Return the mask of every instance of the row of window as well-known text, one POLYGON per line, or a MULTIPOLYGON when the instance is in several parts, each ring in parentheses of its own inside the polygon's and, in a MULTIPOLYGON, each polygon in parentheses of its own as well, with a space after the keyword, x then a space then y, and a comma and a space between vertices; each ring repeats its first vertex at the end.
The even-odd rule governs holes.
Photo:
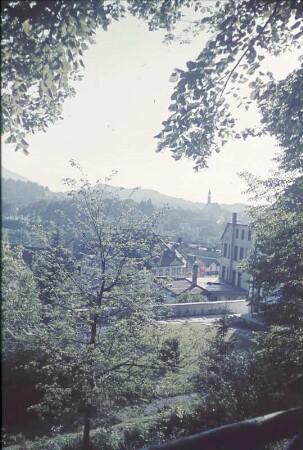
MULTIPOLYGON (((250 229, 248 231, 248 235, 247 237, 248 241, 251 241, 252 235, 252 233, 250 229)), ((244 240, 245 238, 245 230, 243 230, 245 229, 241 230, 241 240, 244 240)), ((239 232, 240 232, 239 228, 236 228, 236 236, 235 236, 237 240, 239 237, 239 232)))
POLYGON ((168 267, 166 268, 154 269, 154 274, 160 276, 178 276, 183 274, 183 268, 181 267, 171 267, 173 268, 168 267))
MULTIPOLYGON (((242 247, 235 246, 234 249, 233 256, 233 260, 238 261, 236 260, 241 260, 247 257, 247 248, 246 250, 242 247)), ((226 243, 224 243, 223 250, 223 257, 225 257, 229 258, 230 256, 230 245, 229 245, 226 243)))

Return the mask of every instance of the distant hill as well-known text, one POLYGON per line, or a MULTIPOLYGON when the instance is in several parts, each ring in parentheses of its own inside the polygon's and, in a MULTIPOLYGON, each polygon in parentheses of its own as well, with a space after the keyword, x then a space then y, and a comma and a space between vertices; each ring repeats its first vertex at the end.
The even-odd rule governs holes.
POLYGON ((108 190, 113 193, 118 193, 121 199, 125 199, 130 198, 137 202, 150 200, 155 206, 159 207, 163 207, 164 205, 168 205, 175 208, 178 208, 194 210, 201 210, 204 208, 205 204, 204 204, 183 199, 169 196, 152 189, 139 188, 135 189, 127 188, 123 188, 121 191, 121 188, 116 186, 108 186, 108 190))
POLYGON ((27 205, 42 200, 51 200, 58 197, 58 194, 51 192, 48 188, 31 181, 24 177, 18 174, 7 169, 2 167, 1 170, 1 192, 2 200, 6 202, 15 204, 16 206, 27 205))
POLYGON ((30 180, 10 170, 3 167, 1 167, 1 178, 8 179, 24 181, 30 181, 30 180))
POLYGON ((220 204, 216 203, 206 204, 169 196, 162 194, 157 191, 150 189, 139 188, 135 190, 128 188, 121 189, 120 187, 109 187, 108 188, 110 192, 119 194, 120 198, 125 199, 130 197, 137 202, 150 200, 157 207, 162 207, 165 205, 175 208, 187 209, 192 211, 201 212, 201 218, 205 220, 210 220, 222 223, 231 220, 231 213, 234 212, 238 213, 240 220, 245 221, 250 220, 245 212, 247 205, 241 203, 227 204, 220 204))
MULTIPOLYGON (((167 205, 173 208, 177 208, 186 209, 203 213, 201 217, 208 219, 222 222, 230 219, 230 212, 236 212, 242 216, 245 216, 244 212, 246 205, 241 203, 229 204, 223 204, 213 203, 210 205, 169 196, 152 189, 139 188, 134 190, 130 188, 122 188, 115 186, 108 186, 108 191, 114 193, 118 194, 121 199, 125 199, 130 198, 137 202, 150 200, 157 207, 161 207, 167 205)), ((32 183, 32 182, 24 177, 7 169, 2 167, 1 175, 2 179, 9 179, 32 183)), ((64 194, 55 193, 40 185, 33 183, 40 188, 41 188, 38 197, 42 198, 54 196, 57 197, 64 194), (42 189, 47 192, 42 193, 42 189)), ((2 185, 2 194, 5 198, 3 187, 3 182, 2 185)))

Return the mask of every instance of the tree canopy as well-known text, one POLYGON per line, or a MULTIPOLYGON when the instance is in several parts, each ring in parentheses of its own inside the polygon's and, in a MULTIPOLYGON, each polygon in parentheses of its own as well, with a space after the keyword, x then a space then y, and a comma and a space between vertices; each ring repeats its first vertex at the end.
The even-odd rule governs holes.
MULTIPOLYGON (((245 270, 250 272, 254 279, 255 286, 262 289, 262 299, 255 298, 256 306, 265 312, 265 317, 269 323, 297 327, 302 327, 302 311, 303 289, 302 279, 303 269, 303 206, 302 202, 303 194, 303 177, 301 176, 289 182, 283 188, 273 189, 276 194, 276 200, 269 205, 251 208, 252 215, 255 220, 254 225, 256 241, 256 251, 245 264, 245 270)), ((262 184, 260 180, 256 180, 258 184, 256 195, 262 195, 262 184)), ((256 189, 256 185, 251 188, 256 189)))
POLYGON ((43 130, 60 118, 64 101, 75 94, 74 82, 81 79, 84 66, 83 56, 90 44, 94 44, 94 38, 98 27, 106 31, 113 21, 119 20, 129 13, 147 22, 150 29, 164 28, 169 29, 180 16, 180 8, 185 0, 151 0, 138 2, 134 0, 96 0, 68 0, 46 0, 42 1, 30 0, 23 1, 5 0, 1 2, 1 43, 2 101, 2 118, 1 133, 8 133, 7 143, 16 143, 15 150, 22 150, 28 154, 28 144, 25 138, 27 134, 43 130))
POLYGON ((219 152, 226 143, 231 140, 267 134, 275 136, 282 151, 280 158, 281 166, 287 170, 302 167, 302 137, 303 83, 302 56, 298 56, 298 67, 284 79, 276 80, 274 74, 270 71, 267 56, 280 56, 290 51, 296 51, 302 47, 303 33, 303 6, 300 0, 275 0, 267 1, 243 0, 231 1, 216 2, 217 11, 202 18, 196 25, 207 25, 212 35, 208 42, 195 61, 188 61, 186 71, 175 69, 174 77, 178 82, 172 95, 170 109, 173 113, 163 124, 163 131, 157 136, 160 140, 158 151, 169 149, 176 160, 186 156, 195 162, 195 169, 206 167, 208 159, 213 152, 219 152), (261 116, 260 124, 243 129, 239 125, 238 117, 254 105, 257 106, 261 116))

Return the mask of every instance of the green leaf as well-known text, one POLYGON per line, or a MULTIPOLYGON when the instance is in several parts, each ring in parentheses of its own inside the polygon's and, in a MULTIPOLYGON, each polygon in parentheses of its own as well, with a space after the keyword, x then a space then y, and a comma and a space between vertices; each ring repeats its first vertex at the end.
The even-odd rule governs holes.
POLYGON ((15 143, 17 142, 16 137, 14 135, 10 135, 5 141, 6 144, 15 143))
POLYGON ((28 20, 22 23, 22 29, 25 34, 29 36, 32 29, 32 27, 28 20))
POLYGON ((20 142, 23 148, 29 147, 29 145, 26 140, 25 142, 25 139, 22 139, 21 142, 20 142))

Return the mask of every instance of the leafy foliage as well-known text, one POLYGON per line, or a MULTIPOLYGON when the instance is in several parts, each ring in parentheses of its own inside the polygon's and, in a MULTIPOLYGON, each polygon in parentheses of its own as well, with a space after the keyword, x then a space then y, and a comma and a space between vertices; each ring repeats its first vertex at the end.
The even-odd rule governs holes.
POLYGON ((2 246, 2 320, 3 325, 2 334, 2 363, 3 413, 3 427, 19 426, 30 419, 25 410, 40 398, 34 387, 37 379, 30 369, 30 362, 33 357, 37 357, 37 341, 35 334, 41 323, 41 307, 38 296, 38 290, 32 274, 23 262, 21 248, 11 249, 8 243, 4 240, 2 246))
POLYGON ((161 360, 165 363, 164 368, 165 370, 169 370, 173 372, 177 371, 178 369, 178 365, 180 362, 180 343, 178 339, 176 338, 169 338, 164 341, 160 350, 159 354, 160 360, 161 360))
POLYGON ((200 371, 195 377, 196 389, 200 394, 206 410, 206 416, 214 420, 213 426, 220 425, 258 416, 292 406, 286 394, 288 381, 300 372, 303 360, 302 333, 298 330, 294 331, 284 327, 276 327, 267 332, 255 333, 252 344, 244 351, 236 347, 236 338, 227 338, 226 322, 222 322, 218 329, 216 338, 211 344, 208 352, 200 357, 200 371))
POLYGON ((289 75, 285 80, 275 81, 274 75, 266 69, 266 55, 281 55, 301 48, 303 33, 303 17, 302 3, 296 0, 248 1, 238 0, 217 2, 217 13, 204 17, 198 24, 208 25, 212 36, 195 61, 188 61, 186 71, 175 70, 175 78, 179 80, 171 98, 172 102, 170 108, 172 115, 163 124, 163 131, 157 136, 161 141, 157 150, 170 149, 175 160, 185 156, 195 161, 195 169, 206 167, 208 158, 214 151, 218 153, 229 139, 245 138, 249 135, 261 135, 266 133, 276 137, 283 151, 280 159, 283 167, 292 168, 302 167, 302 65, 302 57, 298 63, 299 68, 289 75), (257 105, 261 114, 261 126, 242 130, 237 125, 237 117, 234 113, 235 107, 243 111, 247 110, 253 105, 257 105), (251 92, 247 96, 247 86, 251 92))
POLYGON ((21 150, 28 155, 28 144, 25 138, 27 134, 42 131, 61 117, 63 102, 69 97, 75 95, 74 83, 82 78, 84 63, 84 53, 95 41, 96 29, 101 28, 106 31, 112 22, 121 19, 128 13, 145 20, 151 30, 159 28, 170 28, 180 16, 180 7, 185 0, 153 0, 138 2, 131 0, 124 1, 118 0, 107 1, 101 0, 93 1, 71 0, 67 1, 49 0, 40 1, 34 0, 18 1, 6 0, 1 3, 2 20, 1 24, 2 46, 1 60, 2 82, 2 122, 1 133, 9 133, 5 143, 15 143, 15 150, 21 150))
POLYGON ((23 336, 23 331, 30 334, 33 328, 39 323, 41 315, 41 311, 37 288, 32 274, 23 261, 21 248, 10 249, 9 244, 4 240, 2 246, 2 294, 3 298, 2 311, 3 320, 6 326, 3 331, 4 349, 6 346, 6 342, 9 342, 11 338, 23 336))
POLYGON ((160 336, 153 307, 154 297, 144 271, 144 265, 152 257, 155 247, 152 228, 155 218, 149 219, 126 203, 122 203, 115 197, 109 198, 105 196, 106 185, 100 182, 93 186, 83 177, 78 185, 74 180, 66 180, 71 188, 72 215, 64 222, 66 230, 78 240, 77 259, 70 254, 58 230, 50 224, 46 230, 44 224, 41 228, 39 238, 44 250, 37 257, 34 271, 40 291, 40 297, 43 307, 43 324, 35 335, 45 356, 45 362, 36 366, 39 380, 37 387, 41 400, 31 408, 43 416, 53 416, 59 421, 76 412, 84 421, 84 446, 89 447, 90 429, 95 419, 105 424, 111 419, 111 413, 117 405, 125 405, 138 402, 151 394, 158 370, 158 358, 160 347, 160 336))
POLYGON ((204 296, 200 294, 196 294, 189 292, 185 292, 184 294, 178 295, 177 299, 178 303, 189 303, 202 302, 206 302, 208 301, 207 297, 204 296))
MULTIPOLYGON (((252 212, 255 218, 255 226, 257 247, 255 252, 246 264, 246 269, 253 275, 255 286, 263 290, 261 304, 257 305, 264 311, 268 322, 273 323, 302 327, 303 289, 302 281, 303 271, 303 206, 302 202, 303 192, 303 180, 301 176, 291 182, 287 182, 285 186, 277 191, 274 187, 277 196, 272 205, 253 208, 252 212)), ((259 189, 263 184, 259 182, 259 189)))

